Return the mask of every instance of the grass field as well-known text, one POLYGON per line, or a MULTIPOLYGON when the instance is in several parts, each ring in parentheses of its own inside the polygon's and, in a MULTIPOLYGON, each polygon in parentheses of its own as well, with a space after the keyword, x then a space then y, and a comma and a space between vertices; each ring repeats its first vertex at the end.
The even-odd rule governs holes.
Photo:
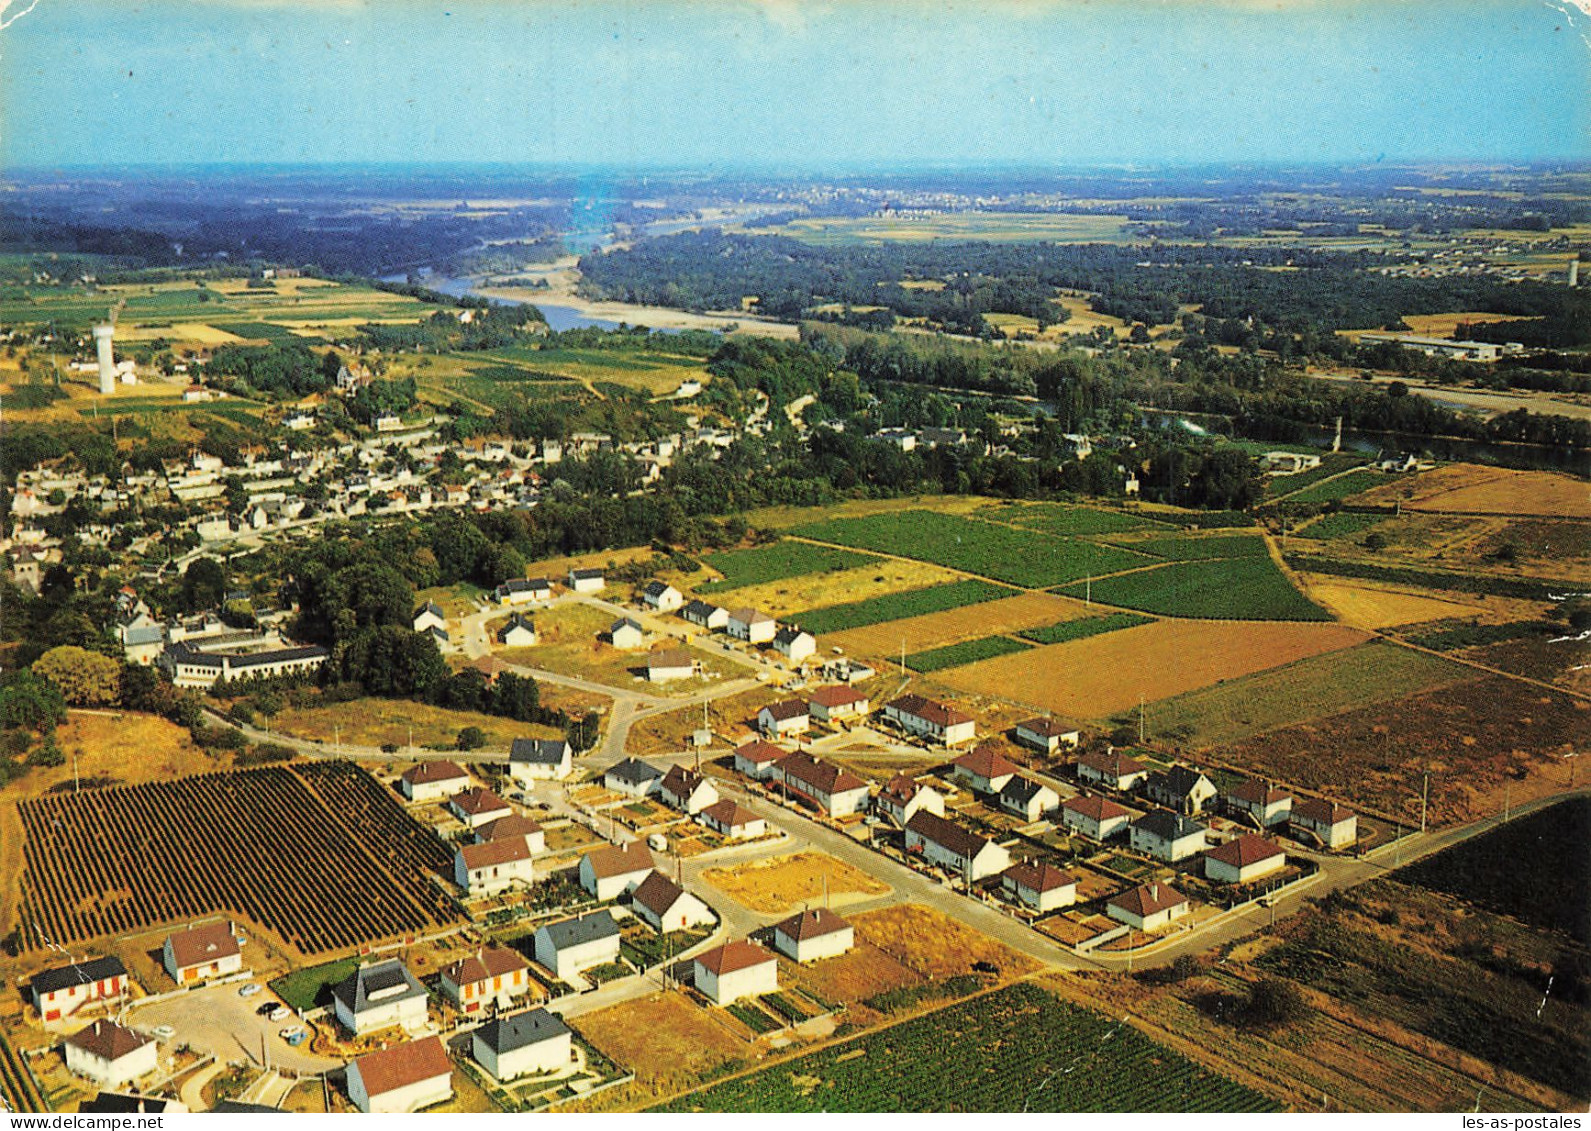
POLYGON ((886 894, 890 887, 849 864, 819 852, 809 851, 773 857, 743 864, 709 868, 702 873, 702 879, 749 909, 760 913, 783 914, 804 906, 813 906, 827 894, 831 897, 851 895, 869 897, 886 894))
POLYGON ((310 967, 300 968, 271 981, 269 986, 285 1003, 294 1009, 303 1012, 322 1006, 331 1006, 330 988, 358 969, 362 961, 357 955, 310 967))
POLYGON ((792 616, 802 628, 815 634, 827 634, 995 600, 1013 595, 1012 590, 975 579, 965 580, 882 596, 869 600, 809 610, 792 616))
POLYGON ((1290 503, 1322 503, 1354 496, 1386 484, 1386 473, 1362 468, 1349 471, 1337 477, 1325 479, 1286 496, 1286 501, 1290 503))
POLYGON ((1086 617, 1022 631, 1019 635, 1037 644, 1046 645, 1065 643, 1152 622, 1152 618, 1130 613, 1113 613, 1108 615, 1086 617))
POLYGON ((1003 525, 931 511, 917 510, 811 524, 795 528, 792 533, 819 540, 922 560, 1020 586, 1032 588, 1047 587, 1090 576, 1097 576, 1143 564, 1143 559, 1122 550, 1073 539, 1056 538, 1003 525))
POLYGON ((906 655, 906 667, 919 672, 928 673, 989 659, 994 657, 1027 650, 1031 646, 1006 636, 988 636, 906 655))
POLYGON ((977 517, 1032 529, 1057 536, 1069 536, 1118 533, 1165 527, 1164 524, 1139 515, 1082 506, 1052 503, 996 504, 975 512, 977 517))
POLYGON ((1355 536, 1387 520, 1388 516, 1380 513, 1360 513, 1343 511, 1324 515, 1293 533, 1299 537, 1321 540, 1328 540, 1355 536))
POLYGON ((1310 595, 1317 601, 1333 611, 1343 623, 1366 629, 1379 629, 1462 616, 1473 616, 1485 611, 1485 606, 1386 589, 1329 580, 1312 574, 1308 580, 1310 595))
MULTIPOLYGON (((824 608, 838 604, 853 604, 898 593, 961 581, 961 574, 924 562, 892 558, 876 560, 874 564, 837 571, 794 576, 734 589, 732 604, 752 606, 780 619, 786 619, 805 610, 824 608)), ((692 591, 696 582, 705 578, 701 572, 672 578, 674 584, 684 592, 692 591)), ((710 592, 704 597, 715 600, 710 592)))
POLYGON ((514 737, 561 737, 554 728, 473 712, 453 710, 407 700, 368 698, 314 707, 284 709, 271 719, 269 726, 282 733, 331 745, 335 740, 347 745, 374 746, 389 744, 408 746, 411 734, 416 746, 443 744, 451 747, 462 727, 477 726, 486 734, 488 749, 506 749, 514 737))
POLYGON ((1591 495, 1583 481, 1567 475, 1542 471, 1517 471, 1466 464, 1453 464, 1386 484, 1366 496, 1363 502, 1391 505, 1400 499, 1405 510, 1506 514, 1545 517, 1591 518, 1591 495))
POLYGON ((750 1044, 720 1024, 710 1011, 693 1004, 681 991, 657 994, 580 1016, 573 1023, 578 1034, 610 1059, 634 1072, 642 1085, 667 1080, 687 1082, 730 1061, 736 1061, 750 1054, 750 1044))
POLYGON ((1299 593, 1268 557, 1249 557, 1220 560, 1191 560, 1096 580, 1088 587, 1075 583, 1061 591, 1078 598, 1091 591, 1093 601, 1164 615, 1209 619, 1314 621, 1331 619, 1328 613, 1299 593))
POLYGON ((1084 613, 1085 605, 1051 593, 1022 593, 959 608, 884 623, 834 634, 829 642, 854 653, 897 656, 902 648, 912 652, 993 634, 1007 634, 1038 626, 1053 624, 1084 613))
POLYGON ((960 921, 921 904, 905 903, 850 915, 856 938, 880 949, 925 978, 937 980, 971 973, 978 962, 990 964, 1003 976, 1020 976, 1038 968, 1035 961, 960 921))
POLYGON ((874 556, 841 549, 786 539, 767 546, 710 554, 703 558, 704 565, 723 575, 722 579, 694 586, 698 594, 721 592, 793 577, 873 565, 880 560, 874 556))
POLYGON ((1255 558, 1267 556, 1268 550, 1264 538, 1257 534, 1218 533, 1211 535, 1188 535, 1127 540, 1123 539, 1114 543, 1127 549, 1168 559, 1192 561, 1231 558, 1255 558))
POLYGON ((799 218, 767 231, 791 237, 818 246, 848 246, 894 242, 978 240, 1012 243, 1047 241, 1066 243, 1108 243, 1124 241, 1125 217, 1114 215, 1074 214, 1043 212, 959 212, 921 216, 879 215, 863 217, 821 217, 799 218))
POLYGON ((644 353, 593 349, 513 347, 506 349, 453 356, 480 366, 522 370, 563 379, 593 389, 598 383, 611 383, 657 396, 673 393, 684 380, 695 380, 707 385, 711 380, 702 358, 656 350, 644 353))

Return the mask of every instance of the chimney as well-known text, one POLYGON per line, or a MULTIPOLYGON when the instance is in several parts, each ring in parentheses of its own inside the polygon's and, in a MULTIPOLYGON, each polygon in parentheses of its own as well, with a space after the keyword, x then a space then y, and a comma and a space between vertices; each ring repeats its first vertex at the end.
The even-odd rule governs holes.
POLYGON ((1157 882, 1151 885, 1150 891, 1152 900, 1158 902, 1160 898, 1159 886, 1157 882))

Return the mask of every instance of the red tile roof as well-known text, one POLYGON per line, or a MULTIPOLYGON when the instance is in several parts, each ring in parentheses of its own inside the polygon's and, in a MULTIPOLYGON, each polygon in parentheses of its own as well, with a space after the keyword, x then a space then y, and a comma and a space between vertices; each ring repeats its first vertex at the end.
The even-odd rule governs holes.
POLYGON ((1245 867, 1275 857, 1285 855, 1281 848, 1265 838, 1252 835, 1244 835, 1208 851, 1206 857, 1238 868, 1245 867))
POLYGON ((727 828, 735 828, 761 819, 758 814, 726 797, 702 810, 702 815, 727 828))
POLYGON ((1117 778, 1147 772, 1147 767, 1144 763, 1114 751, 1109 752, 1092 752, 1082 755, 1077 762, 1080 767, 1086 767, 1099 773, 1117 778))
POLYGON ((1229 795, 1233 799, 1250 804, 1271 805, 1290 798, 1290 794, 1261 779, 1249 779, 1232 790, 1229 795))
POLYGON ((207 924, 185 931, 173 933, 169 939, 174 960, 179 969, 203 964, 239 954, 240 948, 236 938, 234 924, 222 921, 207 924))
POLYGON ((818 760, 802 752, 792 754, 780 763, 780 771, 787 780, 794 779, 795 783, 832 796, 836 793, 865 788, 867 783, 852 773, 832 764, 818 760))
POLYGON ((464 845, 459 848, 466 870, 473 871, 487 867, 528 860, 533 856, 526 840, 522 837, 507 837, 479 843, 464 845))
POLYGON ((987 839, 977 835, 946 819, 921 808, 907 823, 906 829, 941 846, 956 855, 965 859, 973 859, 989 843, 987 839))
POLYGON ((1075 728, 1069 727, 1052 717, 1037 717, 1019 722, 1018 727, 1031 733, 1046 737, 1057 737, 1071 733, 1075 728))
POLYGON ((766 705, 762 710, 767 712, 774 720, 781 722, 806 717, 810 714, 806 702, 798 699, 789 699, 766 705))
POLYGON ((426 1080, 445 1075, 451 1076, 452 1066, 439 1037, 431 1037, 367 1054, 354 1062, 368 1095, 374 1097, 426 1080))
POLYGON ((632 894, 633 902, 646 908, 660 918, 669 911, 682 896, 686 894, 684 889, 662 873, 653 870, 637 887, 632 894))
POLYGON ((737 747, 735 751, 736 757, 747 761, 756 766, 760 766, 779 761, 787 756, 788 752, 766 741, 758 739, 737 747))
POLYGON ((427 784, 469 777, 460 766, 450 761, 434 761, 421 763, 411 768, 402 775, 403 780, 413 785, 427 784))
POLYGON ((517 971, 529 969, 528 962, 517 952, 507 947, 489 947, 455 962, 444 969, 443 974, 449 981, 461 986, 482 981, 494 977, 506 976, 517 971))
POLYGON ((108 1020, 97 1020, 67 1039, 69 1043, 99 1058, 113 1062, 150 1043, 151 1038, 108 1020))
POLYGON ((880 796, 899 805, 903 805, 910 801, 924 787, 913 779, 902 774, 898 774, 881 788, 880 796))
POLYGON ((460 793, 451 799, 451 803, 455 808, 469 816, 476 816, 483 813, 499 811, 512 811, 507 802, 490 790, 483 787, 474 787, 460 793))
POLYGON ((654 866, 652 857, 644 842, 637 840, 622 846, 607 846, 594 850, 585 856, 591 861, 594 874, 598 879, 651 870, 654 866))
POLYGON ((954 766, 971 774, 989 779, 1016 774, 1020 768, 1004 756, 997 745, 990 743, 984 743, 954 761, 954 766))
POLYGON ((1144 885, 1113 897, 1108 902, 1110 906, 1118 907, 1140 918, 1145 918, 1162 911, 1187 903, 1187 899, 1168 884, 1162 883, 1154 883, 1144 885))
POLYGON ((1067 800, 1063 805, 1063 809, 1078 813, 1088 819, 1097 822, 1129 816, 1128 810, 1108 799, 1098 796, 1079 796, 1067 800))
POLYGON ((689 652, 679 649, 668 649, 651 653, 647 657, 648 670, 663 669, 693 668, 694 663, 693 658, 689 652))
POLYGON ((491 821, 476 830, 476 835, 483 841, 494 841, 514 837, 524 838, 542 832, 542 826, 537 822, 524 816, 512 815, 491 821))
POLYGON ((815 689, 809 696, 809 703, 831 710, 835 708, 867 701, 866 695, 847 685, 830 685, 815 689))
POLYGON ((933 701, 916 694, 909 694, 892 701, 889 706, 898 713, 910 714, 941 727, 945 727, 974 721, 972 717, 953 707, 933 701))
POLYGON ((696 957, 695 961, 712 973, 718 976, 776 961, 775 957, 761 947, 747 940, 735 940, 712 949, 696 957))
POLYGON ((1310 798, 1295 800, 1291 811, 1292 819, 1320 826, 1334 825, 1355 817, 1353 810, 1327 800, 1310 798))
POLYGON ((776 930, 795 941, 821 937, 852 928, 849 922, 828 909, 816 908, 803 911, 777 924, 776 930))
POLYGON ((1004 874, 1020 887, 1042 893, 1076 885, 1076 879, 1070 874, 1048 863, 1023 862, 1011 866, 1004 874))

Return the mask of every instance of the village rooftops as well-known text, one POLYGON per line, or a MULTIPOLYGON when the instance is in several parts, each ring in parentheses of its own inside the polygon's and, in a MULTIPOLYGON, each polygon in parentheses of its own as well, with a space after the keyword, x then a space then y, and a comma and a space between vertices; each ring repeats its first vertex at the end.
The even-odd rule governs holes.
POLYGON ((920 783, 902 774, 897 774, 886 783, 880 790, 880 797, 898 804, 903 805, 913 799, 923 787, 920 783))
POLYGON ((30 983, 31 992, 36 996, 52 993, 68 988, 126 976, 126 970, 120 959, 113 957, 102 957, 71 963, 41 972, 33 976, 30 983))
POLYGON ((568 743, 560 739, 541 739, 519 737, 512 741, 509 760, 514 763, 559 766, 569 751, 568 743))
POLYGON ((523 861, 531 858, 533 854, 524 836, 507 836, 479 843, 463 845, 458 849, 466 870, 473 872, 485 868, 523 861))
POLYGON ((109 1020, 97 1020, 68 1038, 67 1042, 86 1052, 109 1062, 113 1062, 150 1043, 153 1039, 109 1020))
POLYGON ((979 777, 991 780, 995 778, 1018 773, 1020 768, 1004 756, 996 745, 985 743, 956 759, 952 764, 957 768, 979 777))
POLYGON ((461 812, 470 816, 476 816, 482 813, 511 810, 508 803, 491 791, 483 787, 475 787, 457 794, 451 801, 452 805, 461 812))
POLYGON ((626 759, 610 768, 605 775, 631 786, 639 787, 662 777, 662 773, 650 764, 632 757, 626 759))
POLYGON ((1056 738, 1072 733, 1075 728, 1069 727, 1053 717, 1036 717, 1024 721, 1018 724, 1018 728, 1043 737, 1056 738))
POLYGON ((529 818, 517 814, 492 820, 476 830, 476 835, 483 841, 488 842, 514 838, 524 838, 533 836, 543 831, 539 823, 529 818))
POLYGON ((777 924, 776 929, 795 942, 829 935, 851 928, 849 922, 826 908, 811 908, 803 911, 777 924))
POLYGON ((898 713, 911 715, 941 727, 946 727, 974 721, 971 716, 953 707, 930 700, 923 696, 914 693, 892 700, 889 707, 898 713))
POLYGON ((702 816, 710 819, 722 827, 731 829, 760 819, 756 813, 728 798, 724 798, 702 810, 702 816))
POLYGON ((1232 799, 1249 804, 1269 805, 1290 799, 1291 794, 1262 779, 1248 779, 1232 790, 1229 795, 1232 799))
POLYGON ((1310 798, 1295 800, 1292 809, 1292 820, 1324 827, 1352 819, 1355 815, 1352 810, 1328 800, 1310 798))
POLYGON ((1162 809, 1157 809, 1146 814, 1134 823, 1134 827, 1149 833, 1166 841, 1175 841, 1205 831, 1205 827, 1197 822, 1183 815, 1162 809))
POLYGON ((1021 862, 1011 866, 1004 874, 1019 886, 1037 892, 1047 892, 1075 885, 1076 879, 1071 874, 1045 862, 1021 862))
POLYGON ((726 974, 760 965, 775 960, 773 955, 759 946, 747 940, 735 940, 711 949, 696 957, 696 961, 712 974, 721 977, 726 974))
POLYGON ((546 931, 555 949, 561 951, 596 940, 617 937, 620 933, 618 925, 610 913, 604 910, 597 910, 578 917, 547 924, 541 929, 546 931))
POLYGON ((332 988, 331 994, 356 1016, 376 1005, 425 995, 426 991, 399 959, 389 959, 372 965, 360 967, 332 988))
POLYGON ((654 870, 637 886, 632 894, 632 901, 650 911, 656 916, 660 918, 669 911, 684 893, 684 889, 666 876, 654 870))
POLYGON ((971 832, 953 822, 921 808, 907 823, 906 829, 934 842, 957 856, 968 859, 974 859, 990 841, 971 832))
POLYGON ((369 1053, 357 1059, 358 1074, 369 1096, 383 1095, 443 1075, 451 1075, 452 1064, 439 1037, 431 1037, 369 1053))
POLYGON ((866 695, 849 686, 836 684, 820 687, 811 692, 808 698, 809 703, 831 710, 867 701, 866 695))
POLYGON ((1113 750, 1104 752, 1088 752, 1079 757, 1078 765, 1089 769, 1097 773, 1114 777, 1123 777, 1147 772, 1148 767, 1142 762, 1113 750))
POLYGON ((705 779, 701 773, 687 766, 673 765, 662 778, 661 787, 664 791, 676 797, 684 798, 689 796, 702 785, 705 779))
POLYGON ((694 664, 693 658, 689 652, 681 649, 667 649, 649 653, 647 657, 647 664, 650 669, 664 669, 693 668, 694 664))
POLYGON ((780 764, 780 772, 787 782, 793 779, 796 783, 830 795, 837 793, 866 788, 867 783, 854 774, 835 765, 814 758, 802 751, 787 756, 780 764))
POLYGON ((789 756, 789 752, 764 740, 758 739, 737 747, 734 754, 736 758, 745 760, 753 765, 759 766, 779 761, 789 756))
POLYGON ((766 705, 763 709, 775 722, 785 722, 808 716, 809 710, 806 702, 799 699, 789 699, 766 705))

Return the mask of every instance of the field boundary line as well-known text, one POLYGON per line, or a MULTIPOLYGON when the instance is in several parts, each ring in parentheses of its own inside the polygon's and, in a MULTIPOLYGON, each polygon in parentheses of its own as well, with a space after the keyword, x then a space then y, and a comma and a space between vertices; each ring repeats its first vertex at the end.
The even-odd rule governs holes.
POLYGON ((1521 674, 1492 667, 1470 659, 1453 655, 1419 645, 1409 641, 1385 635, 1382 630, 1366 630, 1377 638, 1412 651, 1432 656, 1466 666, 1481 672, 1513 680, 1545 690, 1559 693, 1591 704, 1591 694, 1568 688, 1521 674))

